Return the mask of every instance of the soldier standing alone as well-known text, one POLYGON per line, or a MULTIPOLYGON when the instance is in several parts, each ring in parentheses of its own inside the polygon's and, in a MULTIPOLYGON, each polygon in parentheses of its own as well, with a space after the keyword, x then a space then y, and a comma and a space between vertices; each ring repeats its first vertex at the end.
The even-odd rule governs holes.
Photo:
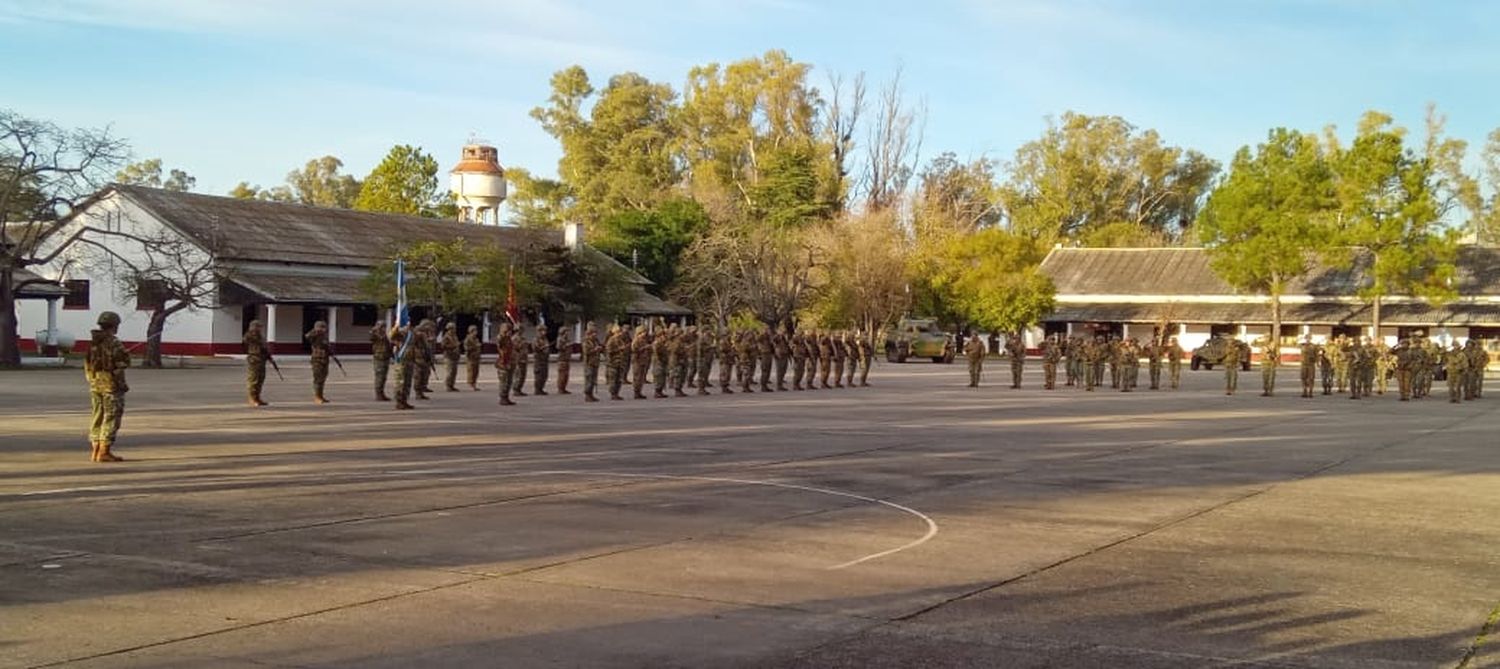
POLYGON ((1176 337, 1170 337, 1163 352, 1167 360, 1169 374, 1170 388, 1174 390, 1179 389, 1180 382, 1182 358, 1184 351, 1178 343, 1176 337))
POLYGON ((1455 340, 1445 358, 1446 378, 1450 403, 1460 403, 1464 400, 1465 381, 1468 371, 1468 355, 1455 340))
POLYGON ((982 374, 983 363, 987 352, 985 344, 980 337, 970 334, 964 346, 963 352, 968 363, 968 370, 970 382, 968 387, 975 388, 979 387, 982 374))
POLYGON ((391 345, 384 322, 378 322, 371 328, 370 338, 376 400, 384 402, 390 400, 385 390, 392 352, 391 345))
POLYGON ((129 390, 124 371, 130 366, 130 356, 116 336, 121 319, 116 312, 104 311, 97 319, 98 329, 91 331, 91 340, 84 364, 84 373, 90 389, 91 409, 90 437, 92 462, 120 462, 124 459, 111 452, 119 430, 125 407, 125 394, 129 390))
POLYGON ((1268 335, 1258 340, 1257 344, 1261 349, 1261 368, 1263 383, 1262 397, 1270 397, 1274 395, 1276 371, 1279 364, 1279 346, 1274 336, 1268 335))
POLYGON ((261 397, 267 363, 271 358, 271 353, 263 335, 260 321, 252 319, 243 338, 246 358, 248 400, 250 405, 260 407, 269 405, 261 397))
POLYGON ((1233 395, 1237 388, 1237 381, 1240 365, 1241 351, 1239 345, 1239 341, 1233 338, 1228 338, 1225 354, 1222 361, 1225 371, 1226 395, 1233 395))
POLYGON ((1026 352, 1022 332, 1018 330, 1009 335, 1005 345, 1007 353, 1010 359, 1010 365, 1012 380, 1012 389, 1021 389, 1026 352))

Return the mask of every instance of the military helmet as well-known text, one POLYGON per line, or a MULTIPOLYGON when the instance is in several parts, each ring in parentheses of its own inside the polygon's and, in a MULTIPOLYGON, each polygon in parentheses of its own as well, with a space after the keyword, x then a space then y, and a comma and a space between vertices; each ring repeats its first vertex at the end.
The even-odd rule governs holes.
POLYGON ((315 329, 326 329, 327 325, 326 321, 320 320, 314 322, 313 327, 315 329))
POLYGON ((121 318, 118 313, 111 311, 104 311, 98 316, 97 324, 103 327, 117 327, 121 322, 121 318))
POLYGON ((479 331, 479 327, 476 325, 470 325, 467 331, 471 333, 475 333, 479 331))

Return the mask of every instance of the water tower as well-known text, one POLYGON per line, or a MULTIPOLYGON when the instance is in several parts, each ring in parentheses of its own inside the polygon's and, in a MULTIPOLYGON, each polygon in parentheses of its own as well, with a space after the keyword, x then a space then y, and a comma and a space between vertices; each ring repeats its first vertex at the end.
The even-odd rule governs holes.
POLYGON ((506 199, 507 188, 503 169, 498 162, 498 153, 496 148, 480 140, 472 139, 463 147, 461 160, 450 172, 450 189, 455 197, 459 220, 483 224, 499 224, 499 206, 506 199))

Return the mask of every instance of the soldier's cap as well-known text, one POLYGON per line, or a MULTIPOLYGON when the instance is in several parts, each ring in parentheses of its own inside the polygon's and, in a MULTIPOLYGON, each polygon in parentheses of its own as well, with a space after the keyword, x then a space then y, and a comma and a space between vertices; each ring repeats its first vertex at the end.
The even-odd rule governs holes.
POLYGON ((479 331, 479 327, 476 325, 470 325, 468 328, 468 332, 475 332, 479 331))
POLYGON ((327 329, 327 322, 320 320, 314 322, 313 327, 315 329, 327 329))
POLYGON ((103 327, 117 327, 121 322, 121 318, 118 313, 111 311, 104 311, 99 316, 97 320, 97 324, 103 327))
POLYGON ((456 330, 456 323, 452 322, 446 324, 445 330, 456 330))

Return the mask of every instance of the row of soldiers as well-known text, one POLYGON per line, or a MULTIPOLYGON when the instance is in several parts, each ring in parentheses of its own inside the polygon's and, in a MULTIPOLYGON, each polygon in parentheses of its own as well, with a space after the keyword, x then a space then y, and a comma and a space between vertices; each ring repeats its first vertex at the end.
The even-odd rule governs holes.
MULTIPOLYGON (((645 388, 653 386, 655 397, 686 396, 685 388, 696 390, 699 395, 709 395, 714 362, 718 361, 718 385, 721 393, 733 394, 732 381, 737 381, 741 392, 754 392, 757 378, 761 392, 867 386, 874 345, 866 334, 826 331, 774 332, 768 328, 737 330, 719 334, 715 329, 673 325, 653 329, 614 325, 602 342, 596 324, 588 323, 575 355, 570 326, 559 329, 556 340, 548 340, 545 328, 538 327, 530 338, 508 323, 502 324, 495 338, 500 405, 511 406, 516 397, 525 396, 529 370, 534 395, 547 395, 551 359, 556 352, 556 394, 567 395, 574 355, 583 366, 583 397, 586 402, 600 401, 596 392, 602 367, 610 398, 620 401, 622 389, 628 382, 636 399, 646 399, 645 388), (787 388, 787 372, 791 372, 791 388, 787 388)), ((455 325, 450 322, 439 339, 434 322, 425 320, 415 327, 375 325, 370 334, 377 400, 389 401, 385 391, 387 372, 394 362, 396 409, 411 409, 410 395, 427 400, 430 380, 438 354, 446 359, 445 389, 455 391, 461 359, 466 368, 468 387, 477 391, 483 346, 476 325, 459 341, 455 325)))
MULTIPOLYGON (((1480 340, 1474 337, 1461 345, 1455 341, 1446 349, 1426 337, 1415 336, 1401 339, 1395 347, 1387 347, 1367 337, 1357 338, 1340 335, 1324 345, 1315 344, 1309 336, 1300 345, 1300 377, 1303 397, 1313 397, 1317 377, 1321 376, 1322 394, 1345 393, 1346 387, 1352 399, 1368 398, 1373 393, 1384 396, 1391 378, 1396 379, 1401 402, 1428 397, 1440 365, 1445 372, 1450 403, 1481 399, 1488 354, 1480 340)), ((1279 355, 1266 355, 1271 342, 1263 338, 1256 343, 1262 350, 1263 395, 1273 395, 1275 369, 1279 364, 1279 355)))
MULTIPOLYGON (((1042 342, 1043 387, 1048 390, 1056 389, 1059 365, 1063 368, 1065 386, 1092 392, 1108 378, 1111 387, 1128 393, 1138 388, 1140 362, 1143 358, 1147 361, 1150 389, 1155 390, 1162 388, 1164 367, 1168 374, 1170 389, 1179 388, 1183 351, 1175 337, 1143 344, 1135 339, 1051 335, 1042 342)), ((1027 351, 1020 336, 1009 336, 1005 344, 1004 357, 1009 358, 1013 389, 1021 387, 1027 351)), ((970 387, 978 387, 988 349, 979 337, 970 337, 963 350, 969 365, 970 387)))

